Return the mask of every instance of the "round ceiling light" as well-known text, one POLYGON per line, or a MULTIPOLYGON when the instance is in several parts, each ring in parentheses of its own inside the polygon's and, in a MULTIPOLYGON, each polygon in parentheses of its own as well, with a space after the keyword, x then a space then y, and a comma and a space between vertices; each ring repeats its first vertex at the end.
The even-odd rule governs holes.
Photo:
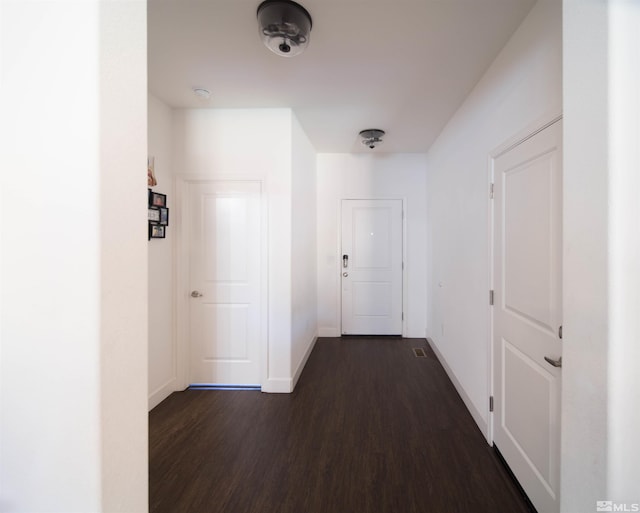
POLYGON ((283 57, 291 57, 302 53, 308 44, 312 25, 311 17, 306 9, 295 2, 288 0, 266 0, 259 5, 257 12, 260 34, 264 44, 273 52, 283 57))
POLYGON ((382 137, 386 134, 383 130, 377 129, 364 129, 359 134, 362 140, 362 144, 369 147, 371 150, 383 143, 382 137))
POLYGON ((211 96, 211 92, 207 89, 199 87, 193 87, 192 90, 195 96, 204 101, 209 100, 210 96, 211 96))

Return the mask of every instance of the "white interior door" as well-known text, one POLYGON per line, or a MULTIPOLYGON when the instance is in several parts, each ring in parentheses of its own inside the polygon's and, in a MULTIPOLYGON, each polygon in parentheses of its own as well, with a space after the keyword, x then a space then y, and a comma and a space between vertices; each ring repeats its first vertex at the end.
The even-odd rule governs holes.
POLYGON ((548 513, 559 512, 560 456, 560 413, 561 379, 561 365, 562 283, 562 179, 561 122, 557 122, 494 159, 494 339, 494 442, 538 511, 548 513))
POLYGON ((260 184, 255 182, 208 182, 189 184, 190 232, 189 236, 190 326, 190 384, 256 385, 260 383, 259 357, 260 349, 260 257, 261 253, 260 184))
POLYGON ((341 267, 342 293, 342 334, 377 335, 402 335, 402 200, 342 200, 342 263, 341 267))

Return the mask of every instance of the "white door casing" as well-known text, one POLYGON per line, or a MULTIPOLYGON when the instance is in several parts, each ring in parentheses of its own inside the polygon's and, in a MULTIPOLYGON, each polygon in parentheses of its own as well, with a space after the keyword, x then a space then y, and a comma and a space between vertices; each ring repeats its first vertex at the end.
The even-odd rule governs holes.
POLYGON ((190 384, 248 385, 260 385, 261 295, 261 184, 257 182, 225 181, 209 181, 188 183, 188 236, 189 298, 188 331, 189 361, 188 380, 190 384))
POLYGON ((342 200, 342 248, 341 252, 342 334, 365 335, 401 335, 403 322, 403 287, 403 240, 402 200, 342 200))
POLYGON ((550 361, 561 362, 562 280, 562 123, 558 121, 493 159, 494 189, 494 270, 493 344, 494 366, 494 442, 538 511, 551 513, 559 511, 560 471, 560 420, 561 368, 553 366, 550 361))

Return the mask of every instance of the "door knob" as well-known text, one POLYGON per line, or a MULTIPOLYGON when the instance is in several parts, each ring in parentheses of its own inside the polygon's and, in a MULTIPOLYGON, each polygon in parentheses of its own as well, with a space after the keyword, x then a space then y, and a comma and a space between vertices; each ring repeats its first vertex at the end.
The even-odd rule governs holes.
POLYGON ((553 359, 546 356, 543 358, 551 365, 555 367, 562 367, 562 357, 561 357, 556 360, 553 359))
POLYGON ((194 298, 203 297, 203 294, 196 290, 193 290, 190 295, 194 298))
POLYGON ((348 275, 348 273, 346 272, 344 272, 342 273, 343 277, 347 277, 348 275))

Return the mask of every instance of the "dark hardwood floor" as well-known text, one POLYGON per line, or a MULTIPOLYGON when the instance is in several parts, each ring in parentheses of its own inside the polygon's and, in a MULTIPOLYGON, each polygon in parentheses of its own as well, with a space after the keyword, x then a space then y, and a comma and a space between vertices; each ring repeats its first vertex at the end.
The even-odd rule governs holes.
POLYGON ((324 513, 413 512, 516 513, 528 511, 521 496, 478 429, 425 339, 349 337, 341 339, 319 339, 293 394, 265 394, 249 391, 187 391, 173 394, 150 413, 150 512, 155 513, 324 513), (428 357, 415 358, 412 347, 423 347, 428 357))

